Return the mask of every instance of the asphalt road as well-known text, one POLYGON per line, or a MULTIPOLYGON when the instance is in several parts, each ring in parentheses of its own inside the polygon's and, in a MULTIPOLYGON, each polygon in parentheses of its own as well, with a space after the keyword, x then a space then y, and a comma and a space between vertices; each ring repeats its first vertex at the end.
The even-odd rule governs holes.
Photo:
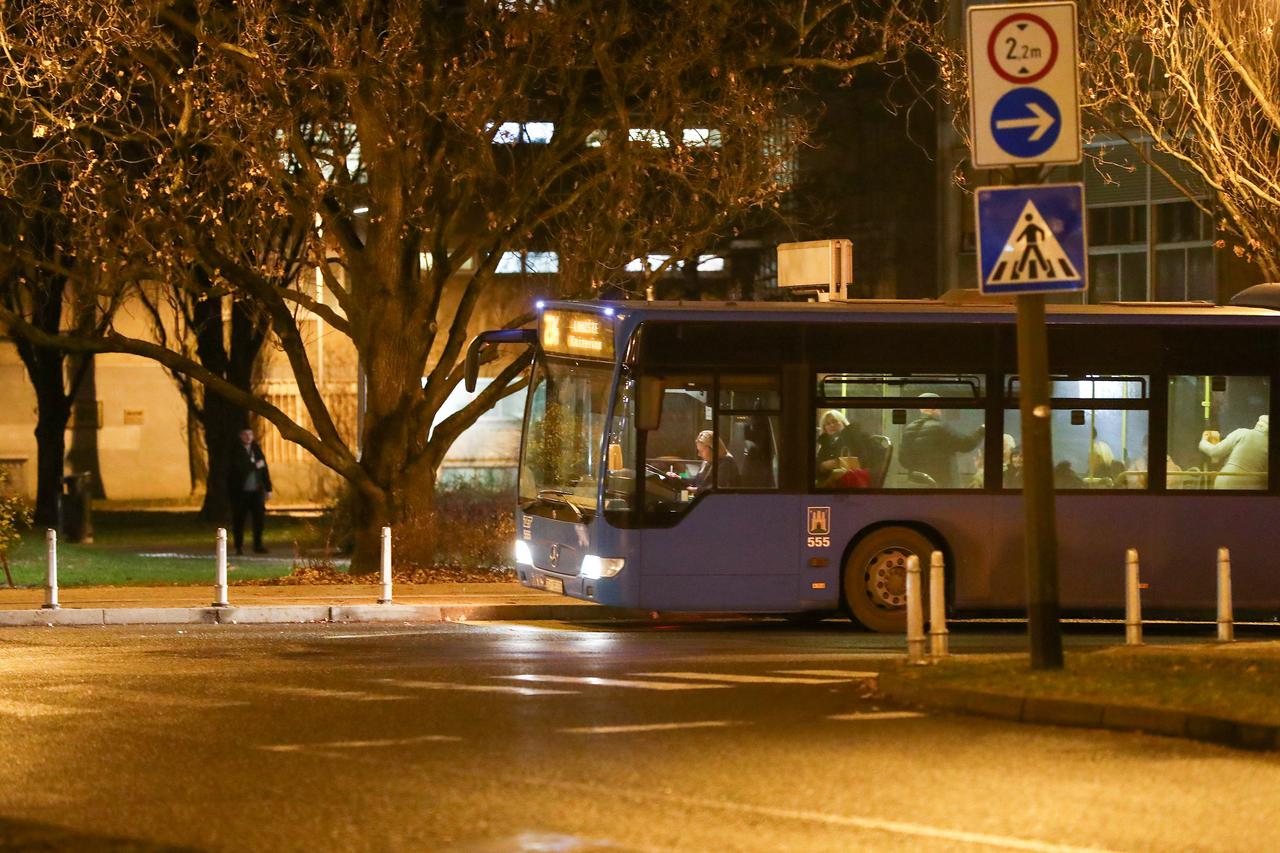
MULTIPOLYGON (((586 850, 1253 850, 1273 848, 1280 823, 1280 758, 1176 740, 910 712, 878 702, 863 676, 900 652, 900 640, 855 632, 835 622, 813 631, 759 624, 592 629, 579 626, 498 624, 391 626, 7 629, 0 636, 0 849, 581 851, 586 850)), ((960 649, 1019 649, 1023 639, 1012 634, 955 636, 960 649)))

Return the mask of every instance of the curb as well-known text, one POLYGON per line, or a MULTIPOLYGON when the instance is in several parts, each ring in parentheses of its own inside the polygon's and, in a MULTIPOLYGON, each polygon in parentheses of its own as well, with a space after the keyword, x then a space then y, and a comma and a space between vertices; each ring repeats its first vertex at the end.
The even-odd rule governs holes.
POLYGON ((1280 726, 1250 723, 1219 716, 1146 707, 1087 701, 1022 696, 952 687, 930 687, 893 672, 881 672, 877 688, 886 698, 906 704, 1024 723, 1123 731, 1182 738, 1240 749, 1259 751, 1280 751, 1280 726))
POLYGON ((441 605, 355 604, 351 605, 264 605, 190 608, 174 607, 77 608, 0 610, 0 627, 80 626, 101 625, 240 624, 336 623, 379 623, 402 622, 416 623, 527 620, 573 620, 600 621, 638 618, 638 612, 596 605, 557 604, 441 605))

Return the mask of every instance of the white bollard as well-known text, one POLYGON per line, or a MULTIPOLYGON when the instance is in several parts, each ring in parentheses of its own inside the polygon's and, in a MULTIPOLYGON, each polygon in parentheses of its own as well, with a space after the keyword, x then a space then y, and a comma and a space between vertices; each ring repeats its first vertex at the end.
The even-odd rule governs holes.
POLYGON ((925 637, 923 623, 921 572, 918 556, 913 555, 908 557, 906 571, 907 621, 907 639, 908 663, 923 663, 925 654, 925 637))
POLYGON ((1230 559, 1229 550, 1225 548, 1219 548, 1217 554, 1218 601, 1217 622, 1218 631, 1217 638, 1220 642, 1234 642, 1234 629, 1230 559))
POLYGON ((931 556, 930 583, 930 623, 930 655, 937 657, 949 656, 949 632, 947 628, 945 612, 945 564, 942 552, 934 550, 931 556))
POLYGON ((57 532, 53 529, 48 529, 46 534, 47 544, 47 574, 45 594, 45 602, 42 606, 43 609, 60 609, 57 570, 57 532))
POLYGON ((1142 623, 1139 578, 1139 557, 1137 549, 1129 548, 1126 552, 1126 645, 1143 645, 1142 634, 1142 623))
POLYGON ((212 604, 213 607, 228 607, 227 554, 227 532, 225 528, 218 528, 216 538, 216 562, 215 599, 212 604))
POLYGON ((391 604, 393 599, 392 590, 391 533, 391 527, 383 526, 381 533, 381 573, 382 595, 378 600, 378 604, 391 604))

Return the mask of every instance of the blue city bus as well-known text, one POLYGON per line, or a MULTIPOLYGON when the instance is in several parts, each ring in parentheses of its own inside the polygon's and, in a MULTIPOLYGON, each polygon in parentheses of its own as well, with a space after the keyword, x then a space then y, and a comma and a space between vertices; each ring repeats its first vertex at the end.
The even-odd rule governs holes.
MULTIPOLYGON (((1014 308, 1000 303, 919 300, 812 303, 654 302, 540 302, 537 328, 484 333, 471 342, 467 381, 473 381, 484 345, 515 342, 534 347, 519 463, 515 555, 523 585, 609 605, 650 610, 784 614, 801 620, 844 612, 874 631, 898 631, 905 626, 905 560, 941 550, 948 565, 948 607, 956 613, 1018 613, 1025 607, 1020 422, 1014 308)), ((1145 303, 1048 307, 1048 324, 1061 602, 1066 612, 1099 613, 1122 606, 1125 549, 1139 548, 1147 609, 1192 615, 1213 610, 1216 548, 1231 548, 1237 606, 1254 612, 1280 613, 1275 446, 1268 429, 1280 356, 1280 314, 1264 307, 1145 303)))

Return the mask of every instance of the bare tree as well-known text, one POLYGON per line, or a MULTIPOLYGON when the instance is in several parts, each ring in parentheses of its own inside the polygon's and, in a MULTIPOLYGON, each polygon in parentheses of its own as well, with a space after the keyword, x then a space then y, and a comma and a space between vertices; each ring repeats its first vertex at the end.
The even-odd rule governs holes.
MULTIPOLYGON (((1180 192, 1214 220, 1225 238, 1218 241, 1220 250, 1230 241, 1235 254, 1254 263, 1267 280, 1280 280, 1280 0, 1084 0, 1080 3, 1082 108, 1086 115, 1085 134, 1128 140, 1137 158, 1166 177, 1180 192), (1151 156, 1154 151, 1168 156, 1179 168, 1170 168, 1168 159, 1151 156)), ((936 91, 952 109, 960 136, 967 141, 967 73, 964 47, 940 28, 927 43, 940 68, 936 91)), ((1089 155, 1095 166, 1105 166, 1105 148, 1089 155)))
POLYGON ((1115 131, 1135 130, 1210 190, 1209 200, 1165 169, 1164 175, 1207 214, 1217 218, 1219 230, 1233 238, 1235 253, 1255 263, 1268 281, 1280 281, 1280 2, 1276 0, 1090 0, 1083 31, 1090 46, 1086 90, 1091 107, 1115 131))
MULTIPOLYGON (((314 5, 272 0, 179 3, 46 0, 4 9, 8 87, 19 111, 44 132, 49 151, 73 159, 78 180, 66 182, 64 203, 85 223, 103 209, 132 211, 130 232, 111 247, 138 270, 137 280, 178 280, 195 264, 262 312, 296 380, 307 418, 302 424, 177 349, 110 331, 100 339, 49 338, 8 312, 0 316, 20 333, 76 350, 129 352, 155 359, 266 419, 352 484, 357 501, 355 570, 374 565, 378 527, 391 523, 404 534, 430 528, 436 472, 450 443, 498 398, 520 387, 527 355, 503 356, 493 381, 470 405, 433 426, 437 413, 461 378, 462 351, 505 252, 548 248, 578 259, 565 290, 588 295, 637 253, 660 252, 679 258, 731 234, 736 222, 775 203, 780 166, 803 137, 803 122, 786 120, 789 100, 811 70, 848 74, 865 64, 895 61, 918 26, 913 2, 776 2, 746 8, 728 0, 649 2, 494 0, 437 3, 379 0, 314 5), (350 338, 368 378, 361 453, 343 438, 311 364, 299 321, 311 315, 350 338), (278 275, 279 257, 246 251, 244 235, 283 219, 302 224, 304 255, 324 277, 324 300, 278 275), (131 180, 105 182, 128 162, 131 180)), ((40 154, 0 164, 0 182, 38 160, 40 154)))

